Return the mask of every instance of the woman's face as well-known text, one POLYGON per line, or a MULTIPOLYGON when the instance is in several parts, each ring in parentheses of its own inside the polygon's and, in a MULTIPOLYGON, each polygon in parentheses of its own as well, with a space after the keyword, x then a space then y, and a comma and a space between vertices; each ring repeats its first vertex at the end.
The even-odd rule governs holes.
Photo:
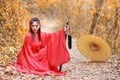
POLYGON ((37 21, 33 21, 32 25, 31 26, 32 31, 35 33, 37 33, 40 27, 40 25, 37 21))

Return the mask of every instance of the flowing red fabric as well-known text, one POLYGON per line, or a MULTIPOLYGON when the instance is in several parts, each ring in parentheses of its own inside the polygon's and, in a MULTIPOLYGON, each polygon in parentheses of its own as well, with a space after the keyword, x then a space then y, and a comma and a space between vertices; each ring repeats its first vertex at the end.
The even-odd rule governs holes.
POLYGON ((70 56, 67 50, 65 40, 64 30, 63 29, 57 32, 51 33, 49 33, 41 32, 41 41, 39 41, 38 36, 35 36, 33 40, 30 32, 26 35, 23 46, 20 52, 19 53, 17 61, 14 65, 13 63, 12 66, 15 66, 17 70, 17 71, 33 74, 37 74, 42 76, 43 75, 49 74, 60 75, 65 75, 65 73, 63 72, 59 72, 57 66, 61 65, 62 64, 66 63, 70 60, 70 56))

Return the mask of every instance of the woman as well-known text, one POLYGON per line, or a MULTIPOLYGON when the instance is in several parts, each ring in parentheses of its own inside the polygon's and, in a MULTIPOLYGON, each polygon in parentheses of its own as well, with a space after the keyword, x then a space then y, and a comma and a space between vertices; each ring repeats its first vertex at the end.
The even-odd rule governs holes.
POLYGON ((66 63, 70 60, 70 56, 66 48, 65 38, 64 31, 65 31, 69 28, 65 27, 59 31, 58 32, 50 33, 41 32, 41 27, 40 22, 38 18, 35 17, 31 19, 29 25, 30 30, 26 36, 24 42, 23 46, 20 52, 19 53, 18 58, 16 63, 12 65, 16 67, 17 71, 23 72, 25 73, 36 74, 40 75, 40 76, 49 74, 54 75, 65 75, 65 73, 64 72, 60 72, 57 68, 57 66, 61 66, 59 65, 66 63))

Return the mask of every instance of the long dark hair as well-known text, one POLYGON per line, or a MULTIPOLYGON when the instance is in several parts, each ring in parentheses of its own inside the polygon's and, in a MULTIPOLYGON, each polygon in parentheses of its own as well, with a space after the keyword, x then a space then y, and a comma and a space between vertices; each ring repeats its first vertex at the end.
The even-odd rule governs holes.
POLYGON ((32 30, 31 26, 33 22, 37 22, 40 26, 40 28, 39 28, 37 33, 38 35, 39 41, 41 41, 41 27, 40 20, 36 17, 33 18, 32 17, 29 23, 29 27, 31 29, 28 31, 32 34, 32 38, 34 41, 34 32, 32 30))

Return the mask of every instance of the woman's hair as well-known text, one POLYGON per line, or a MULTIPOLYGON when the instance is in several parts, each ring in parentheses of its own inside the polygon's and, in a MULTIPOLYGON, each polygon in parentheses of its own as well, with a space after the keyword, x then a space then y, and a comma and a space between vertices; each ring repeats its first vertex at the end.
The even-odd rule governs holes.
MULTIPOLYGON (((29 23, 29 26, 30 30, 28 31, 32 34, 32 38, 34 41, 34 32, 33 32, 31 27, 33 23, 33 22, 37 22, 41 27, 40 20, 36 17, 33 18, 32 17, 29 23)), ((39 38, 39 42, 41 39, 41 28, 39 28, 37 33, 39 38)))

